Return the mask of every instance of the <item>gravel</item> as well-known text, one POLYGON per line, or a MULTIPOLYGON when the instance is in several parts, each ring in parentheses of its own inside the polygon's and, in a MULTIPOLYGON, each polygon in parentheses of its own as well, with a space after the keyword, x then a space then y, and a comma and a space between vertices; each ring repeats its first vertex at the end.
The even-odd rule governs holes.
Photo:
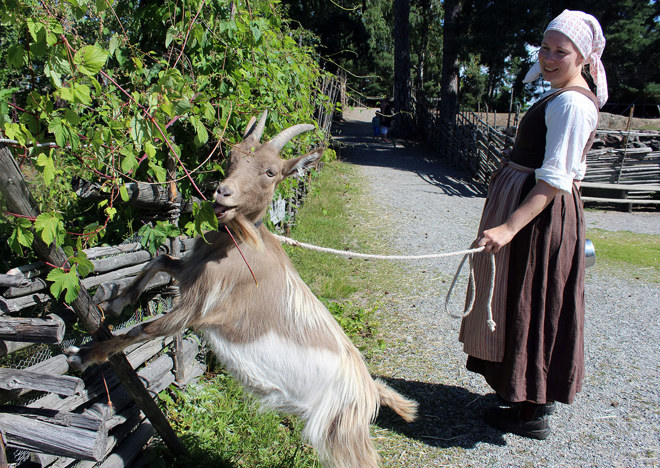
MULTIPOLYGON (((658 466, 660 454, 660 354, 660 285, 622 276, 598 264, 587 270, 585 344, 586 375, 582 390, 573 405, 561 405, 551 418, 552 434, 547 441, 536 441, 494 430, 481 421, 483 410, 497 401, 481 376, 465 371, 465 356, 457 339, 460 321, 443 312, 445 296, 460 257, 439 260, 397 263, 404 273, 398 286, 383 297, 378 319, 387 348, 374 354, 371 362, 374 372, 420 403, 420 419, 407 426, 384 407, 377 422, 376 435, 385 466, 427 467, 434 466, 619 466, 631 467, 658 466)), ((370 113, 354 115, 336 130, 342 159, 357 166, 366 180, 364 196, 373 211, 373 219, 365 219, 387 242, 393 254, 414 254, 450 252, 467 249, 476 234, 484 196, 465 173, 432 158, 433 154, 418 146, 376 142, 370 137, 370 113)), ((587 227, 660 234, 660 212, 628 213, 612 211, 587 212, 587 227)), ((461 283, 450 305, 458 312, 465 289, 461 283)))

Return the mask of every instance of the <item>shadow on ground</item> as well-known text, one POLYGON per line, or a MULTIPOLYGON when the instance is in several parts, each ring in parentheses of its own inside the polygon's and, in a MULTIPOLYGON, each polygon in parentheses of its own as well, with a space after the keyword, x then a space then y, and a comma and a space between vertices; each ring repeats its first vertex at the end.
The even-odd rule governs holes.
POLYGON ((355 165, 388 167, 393 169, 415 173, 428 184, 448 195, 466 197, 484 197, 486 188, 479 184, 475 184, 469 175, 457 168, 451 167, 447 162, 434 158, 435 154, 421 145, 414 142, 394 137, 390 142, 384 142, 372 136, 371 123, 351 120, 336 124, 333 128, 333 142, 341 160, 355 165))
POLYGON ((482 419, 483 409, 498 404, 495 393, 483 396, 473 393, 463 388, 454 386, 389 378, 380 378, 404 396, 416 400, 419 404, 418 417, 415 422, 408 424, 388 407, 382 407, 375 423, 379 426, 399 433, 409 438, 418 440, 430 446, 443 448, 458 447, 466 449, 473 448, 479 443, 486 443, 496 445, 506 445, 501 432, 488 426, 482 419))

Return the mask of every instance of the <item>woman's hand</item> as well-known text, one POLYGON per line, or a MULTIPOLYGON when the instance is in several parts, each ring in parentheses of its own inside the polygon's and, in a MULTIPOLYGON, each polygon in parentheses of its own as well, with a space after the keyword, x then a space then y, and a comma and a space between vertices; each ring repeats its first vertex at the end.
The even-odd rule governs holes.
POLYGON ((473 245, 476 247, 484 246, 484 252, 490 252, 497 253, 498 251, 512 240, 516 233, 507 224, 503 224, 494 228, 486 230, 475 241, 473 245))

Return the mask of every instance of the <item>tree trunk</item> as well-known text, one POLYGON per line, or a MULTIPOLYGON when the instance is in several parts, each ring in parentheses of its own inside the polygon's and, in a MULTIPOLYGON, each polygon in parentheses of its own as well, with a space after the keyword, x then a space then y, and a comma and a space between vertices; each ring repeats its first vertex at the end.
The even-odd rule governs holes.
POLYGON ((446 124, 453 122, 458 111, 458 98, 459 64, 458 58, 459 50, 459 32, 457 26, 458 19, 462 6, 462 0, 445 0, 444 5, 444 25, 443 48, 443 56, 440 111, 440 117, 443 123, 446 124))
POLYGON ((410 12, 410 0, 394 0, 394 36, 395 40, 394 63, 394 114, 393 129, 400 135, 408 135, 412 129, 411 81, 410 60, 409 18, 410 12))

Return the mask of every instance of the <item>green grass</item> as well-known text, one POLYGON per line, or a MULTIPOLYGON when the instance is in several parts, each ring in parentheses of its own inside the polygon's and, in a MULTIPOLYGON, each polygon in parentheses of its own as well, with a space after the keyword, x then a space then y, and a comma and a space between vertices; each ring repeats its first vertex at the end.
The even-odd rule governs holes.
MULTIPOLYGON (((319 467, 317 458, 312 449, 301 440, 302 423, 296 418, 259 409, 259 403, 243 391, 240 386, 220 368, 209 374, 197 385, 184 391, 169 389, 160 394, 161 403, 170 422, 190 453, 181 460, 174 460, 160 441, 156 442, 148 454, 152 461, 160 460, 153 466, 257 467, 319 467)), ((374 263, 292 247, 285 248, 301 276, 309 285, 313 292, 323 301, 359 348, 368 356, 370 350, 379 348, 380 344, 373 335, 377 325, 372 321, 379 302, 372 296, 383 293, 377 288, 387 288, 389 272, 374 263)), ((370 208, 361 201, 358 184, 350 183, 358 177, 355 167, 335 161, 325 164, 306 199, 290 236, 301 241, 338 249, 365 251, 381 248, 378 239, 364 222, 364 210, 370 208)))
POLYGON ((320 466, 311 448, 303 443, 300 438, 301 424, 297 419, 285 417, 269 411, 261 411, 257 402, 245 393, 237 382, 227 375, 221 374, 183 390, 169 390, 160 394, 161 406, 165 409, 170 423, 190 453, 180 459, 175 459, 160 445, 147 453, 147 466, 190 467, 254 467, 258 466, 279 467, 315 467, 320 466))
POLYGON ((624 231, 607 231, 599 229, 593 229, 587 231, 587 237, 593 241, 596 252, 596 267, 605 268, 610 273, 619 273, 627 277, 632 277, 660 283, 660 235, 640 234, 624 231))

